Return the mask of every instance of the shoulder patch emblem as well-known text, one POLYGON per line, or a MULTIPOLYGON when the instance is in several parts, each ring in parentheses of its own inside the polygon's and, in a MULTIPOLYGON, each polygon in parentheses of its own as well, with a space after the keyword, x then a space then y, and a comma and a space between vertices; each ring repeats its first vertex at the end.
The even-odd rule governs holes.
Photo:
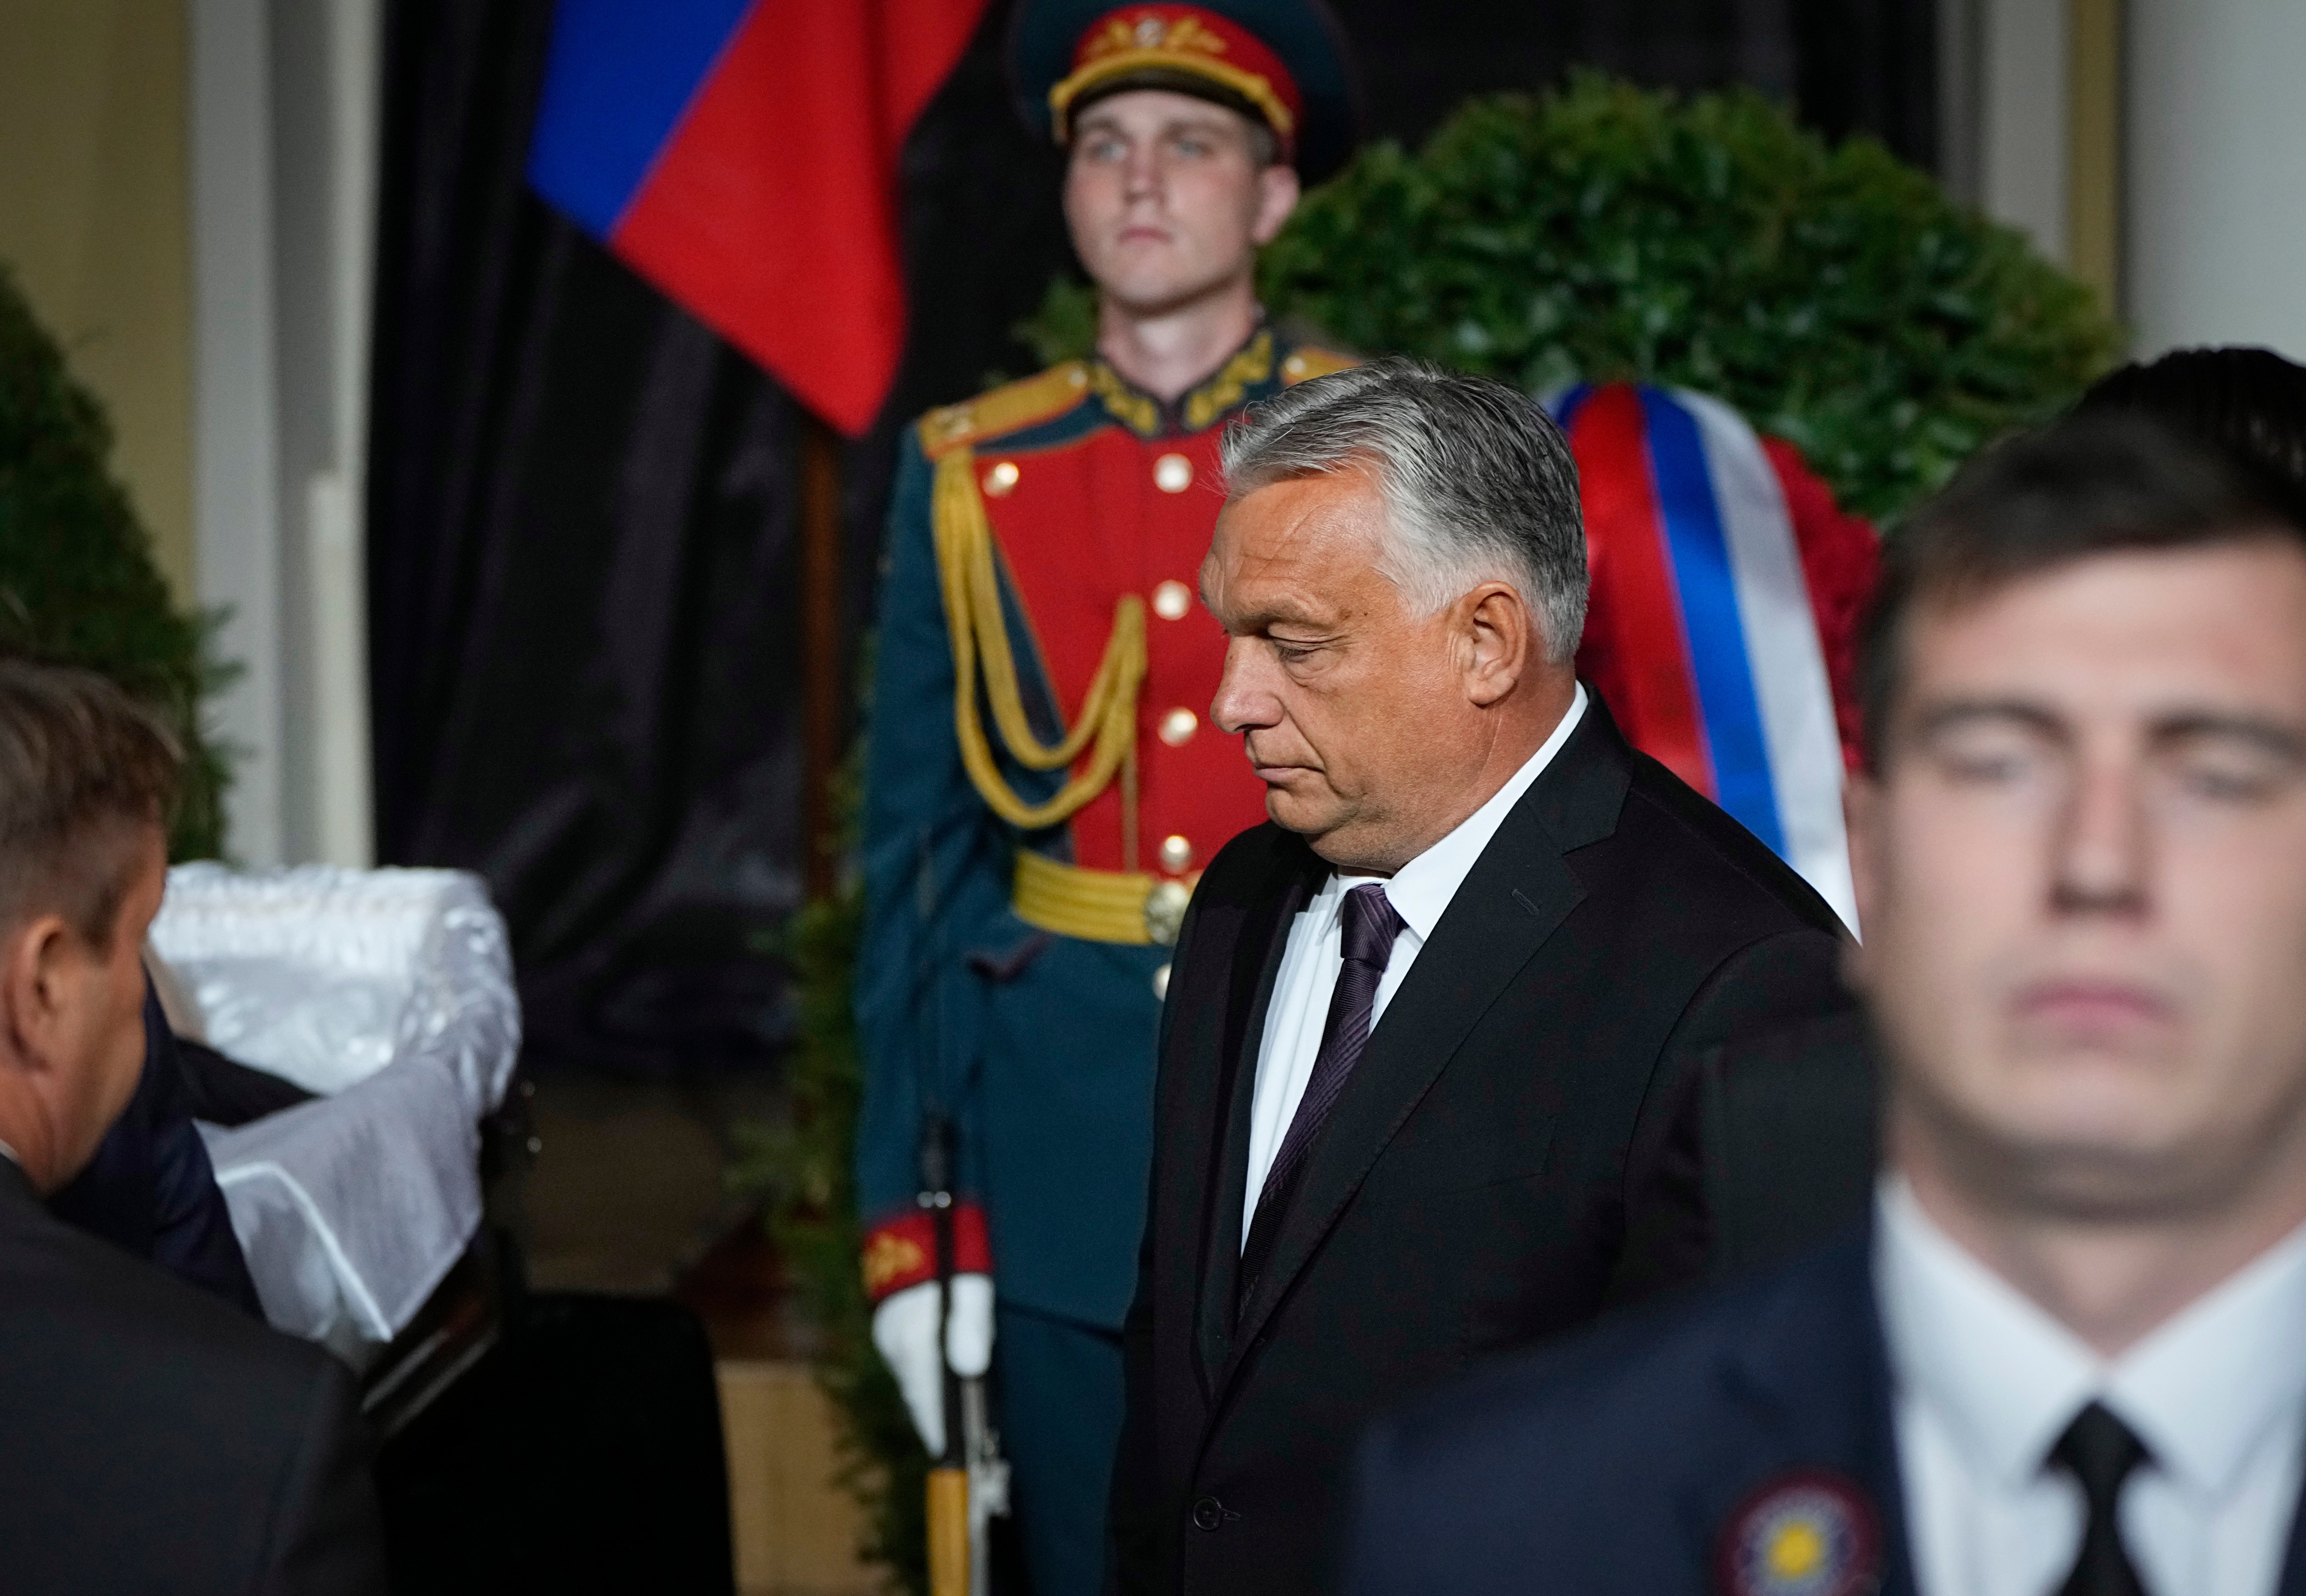
POLYGON ((1356 366, 1362 363, 1356 358, 1311 345, 1296 348, 1281 363, 1281 374, 1285 387, 1356 366))
POLYGON ((1063 413, 1084 397, 1089 387, 1086 362, 1071 361, 960 403, 931 410, 917 425, 923 450, 932 460, 954 448, 1015 431, 1063 413))
POLYGON ((1875 1589, 1881 1575, 1881 1534, 1875 1513, 1865 1495, 1848 1479, 1830 1472, 1811 1470, 1791 1472, 1770 1481, 1747 1498, 1725 1523, 1717 1549, 1717 1587, 1723 1596, 1860 1596, 1875 1589))

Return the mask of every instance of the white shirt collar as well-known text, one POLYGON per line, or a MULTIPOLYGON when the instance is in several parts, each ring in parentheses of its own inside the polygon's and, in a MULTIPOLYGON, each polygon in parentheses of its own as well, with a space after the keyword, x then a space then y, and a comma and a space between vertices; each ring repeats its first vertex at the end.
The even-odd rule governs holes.
POLYGON ((2111 1363, 1946 1235, 1923 1211, 1902 1176, 1886 1176, 1877 1194, 1876 1284, 1894 1377, 1936 1409, 1975 1470, 2015 1489, 2037 1476, 2050 1447, 2083 1404, 2097 1397, 2136 1431, 2161 1469, 2190 1492, 2216 1500, 2236 1488, 2245 1464, 2271 1431, 2306 1404, 2306 1350, 2297 1329, 2306 1319, 2306 1226, 2293 1233, 2111 1363))
MULTIPOLYGON (((1486 802, 1449 832, 1383 881, 1386 897, 1421 944, 1427 940, 1465 880, 1513 808, 1548 766, 1581 721, 1588 699, 1582 683, 1576 684, 1572 703, 1545 741, 1486 802)), ((1333 875, 1330 886, 1333 896, 1364 879, 1333 875)))

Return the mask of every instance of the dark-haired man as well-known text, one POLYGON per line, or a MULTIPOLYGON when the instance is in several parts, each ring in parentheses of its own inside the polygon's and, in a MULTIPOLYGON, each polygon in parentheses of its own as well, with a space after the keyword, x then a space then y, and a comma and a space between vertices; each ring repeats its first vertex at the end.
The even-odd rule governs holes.
POLYGON ((143 939, 164 891, 164 820, 179 761, 169 735, 115 688, 85 672, 0 661, 0 1584, 28 1596, 137 1590, 192 1593, 380 1592, 380 1538, 354 1392, 349 1374, 321 1351, 287 1337, 50 1216, 39 1200, 78 1174, 135 1091, 145 1058, 143 939))
MULTIPOLYGON (((1876 1052, 1862 1011, 1851 1008, 1728 1045, 1704 1060, 1675 1138, 1680 1161, 1701 1174, 1714 1199, 1709 1207, 1712 1272, 1723 1277, 1789 1256, 1853 1225, 1871 1201, 1875 1160, 1876 1052)), ((2148 363, 2131 363, 2099 378, 2076 405, 2075 414, 2141 416, 2236 465, 2291 515, 2306 508, 2306 369, 2263 347, 2223 346, 2175 350, 2148 363)))
POLYGON ((1364 1455, 1350 1588, 1359 1596, 1412 1592, 1873 1592, 1937 1596, 2306 1592, 2299 1504, 2306 1424, 2306 530, 2231 472, 2134 417, 2086 417, 2007 445, 1976 463, 1893 542, 1866 649, 1869 768, 1851 790, 1852 841, 1866 943, 1851 965, 1886 1054, 1885 1174, 1866 1229, 1702 1303, 1507 1367, 1380 1429, 1364 1455))

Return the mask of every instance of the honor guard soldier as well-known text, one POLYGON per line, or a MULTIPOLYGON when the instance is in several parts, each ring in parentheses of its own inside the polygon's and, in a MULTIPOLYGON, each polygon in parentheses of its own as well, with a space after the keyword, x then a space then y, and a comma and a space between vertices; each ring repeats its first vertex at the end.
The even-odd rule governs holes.
POLYGON ((1194 581, 1221 505, 1217 434, 1243 406, 1351 363, 1266 320, 1252 294, 1254 254, 1286 221, 1301 186, 1337 168, 1352 147, 1354 116, 1342 38, 1316 0, 1214 0, 1206 5, 1026 0, 1013 34, 1013 65, 1029 113, 1069 154, 1064 204, 1075 248, 1101 292, 1097 353, 925 416, 904 441, 881 595, 863 822, 866 919, 856 999, 867 1074, 856 1160, 875 1335, 933 1456, 944 1453, 944 1374, 982 1375, 989 1365, 1028 1571, 1038 1596, 1077 1596, 1099 1583, 1109 1476, 1122 1412, 1121 1327, 1132 1290, 1149 1179, 1157 1029, 1174 938, 1200 867, 1230 837, 1264 819, 1263 790, 1237 745, 1204 720, 1220 678, 1226 638, 1200 605, 1194 581), (937 1283, 941 1254, 953 1282, 949 1313, 937 1283))

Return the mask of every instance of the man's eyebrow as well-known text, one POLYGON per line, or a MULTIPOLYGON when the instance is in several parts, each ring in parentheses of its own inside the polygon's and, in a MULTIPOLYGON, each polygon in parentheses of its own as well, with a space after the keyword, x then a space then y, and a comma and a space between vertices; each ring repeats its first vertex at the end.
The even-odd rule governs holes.
MULTIPOLYGON (((1165 119, 1151 131, 1150 136, 1157 139, 1173 137, 1182 132, 1228 134, 1234 131, 1234 124, 1227 121, 1221 111, 1209 115, 1182 114, 1165 119)), ((1073 134, 1077 138, 1099 131, 1127 137, 1130 132, 1120 117, 1093 110, 1087 113, 1074 124, 1073 134)))
POLYGON ((2233 739, 2250 743, 2267 754, 2292 764, 2306 764, 2306 733, 2297 727, 2265 716, 2216 711, 2182 711, 2154 719, 2148 738, 2157 745, 2199 738, 2233 739))
POLYGON ((1285 601, 1270 601, 1255 609, 1227 616, 1209 602, 1205 590, 1201 598, 1204 605, 1226 627, 1227 631, 1236 636, 1256 636, 1277 623, 1320 627, 1326 632, 1330 624, 1285 601))
MULTIPOLYGON (((2222 738, 2249 742, 2273 756, 2293 764, 2306 764, 2306 730, 2266 716, 2235 712, 2200 709, 2173 711, 2153 716, 2148 729, 2148 741, 2159 746, 2199 738, 2222 738)), ((2071 734, 2065 720, 2043 705, 2021 699, 1967 699, 1941 703, 1921 713, 1914 731, 1921 737, 1977 721, 2010 721, 2045 736, 2066 741, 2071 734)))
POLYGON ((2043 735, 2063 738, 2069 735, 2065 721, 2046 707, 2027 700, 2011 698, 1977 698, 1943 701, 1923 711, 1915 721, 1914 734, 1924 737, 1982 721, 2012 722, 2043 735))

